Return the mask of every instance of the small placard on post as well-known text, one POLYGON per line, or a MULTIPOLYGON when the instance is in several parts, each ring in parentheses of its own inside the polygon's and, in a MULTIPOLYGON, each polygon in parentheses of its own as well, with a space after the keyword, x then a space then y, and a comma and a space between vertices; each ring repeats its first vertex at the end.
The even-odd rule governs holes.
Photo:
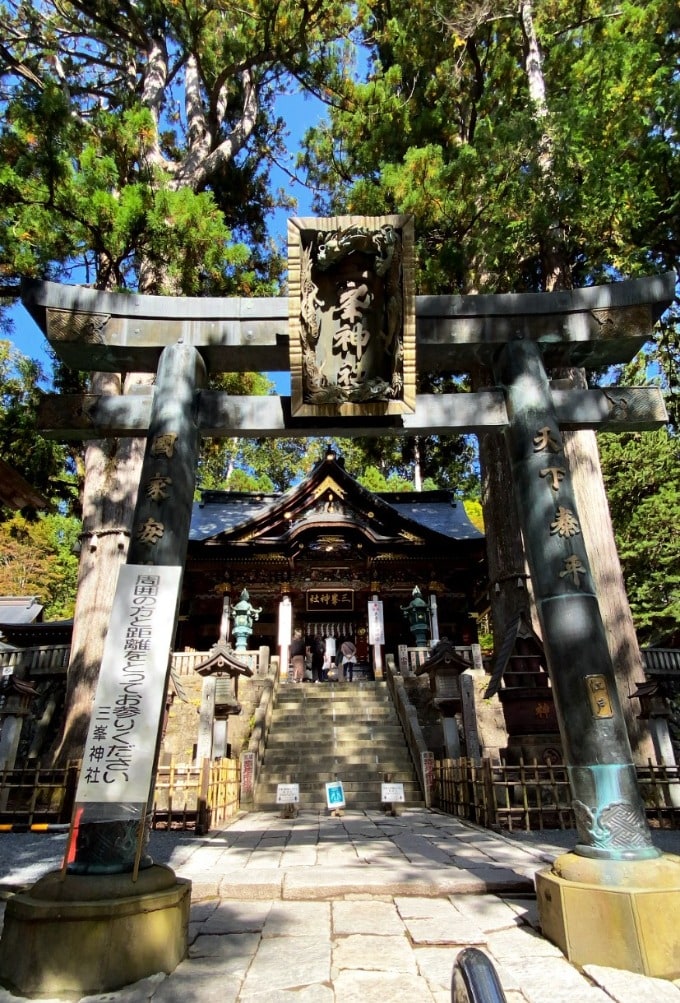
POLYGON ((382 783, 381 788, 381 803, 390 803, 405 802, 404 788, 403 783, 382 783))
POLYGON ((344 791, 342 781, 326 782, 326 796, 328 808, 334 810, 346 807, 344 791))
POLYGON ((252 799, 254 791, 255 765, 255 752, 242 752, 240 759, 240 795, 242 800, 247 800, 252 799))
POLYGON ((298 804, 300 799, 299 788, 299 784, 286 783, 286 784, 277 784, 276 804, 298 804))

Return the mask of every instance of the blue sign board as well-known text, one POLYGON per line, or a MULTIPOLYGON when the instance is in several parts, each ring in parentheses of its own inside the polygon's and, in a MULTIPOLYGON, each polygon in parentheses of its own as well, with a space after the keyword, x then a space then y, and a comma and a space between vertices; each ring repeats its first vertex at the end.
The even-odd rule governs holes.
POLYGON ((345 808, 345 800, 343 786, 341 781, 335 781, 326 783, 326 790, 327 804, 329 809, 345 808))

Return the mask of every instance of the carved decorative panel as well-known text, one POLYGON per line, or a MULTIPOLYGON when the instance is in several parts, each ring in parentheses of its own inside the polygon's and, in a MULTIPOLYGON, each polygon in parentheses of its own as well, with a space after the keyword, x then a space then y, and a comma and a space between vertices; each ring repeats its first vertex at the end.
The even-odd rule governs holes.
POLYGON ((411 217, 394 215, 377 217, 294 218, 288 221, 290 362, 292 386, 292 413, 297 416, 380 415, 411 413, 415 410, 415 298, 413 251, 413 222, 411 217))

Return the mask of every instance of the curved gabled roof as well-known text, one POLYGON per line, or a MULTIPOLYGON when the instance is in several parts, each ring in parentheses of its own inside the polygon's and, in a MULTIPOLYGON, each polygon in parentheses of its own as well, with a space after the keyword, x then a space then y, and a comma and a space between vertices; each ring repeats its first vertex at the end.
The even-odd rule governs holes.
POLYGON ((329 500, 329 511, 315 512, 314 519, 338 526, 356 522, 356 515, 366 520, 375 533, 386 537, 434 535, 457 541, 472 540, 481 541, 483 536, 469 520, 462 504, 455 502, 448 491, 372 493, 359 484, 330 453, 298 484, 282 493, 268 494, 235 493, 216 491, 204 492, 202 502, 194 506, 189 541, 237 542, 245 536, 250 540, 259 535, 288 535, 291 526, 307 520, 311 514, 310 504, 321 505, 324 497, 335 500, 346 512, 334 511, 334 502, 329 500), (347 509, 352 509, 355 515, 347 515, 347 509))

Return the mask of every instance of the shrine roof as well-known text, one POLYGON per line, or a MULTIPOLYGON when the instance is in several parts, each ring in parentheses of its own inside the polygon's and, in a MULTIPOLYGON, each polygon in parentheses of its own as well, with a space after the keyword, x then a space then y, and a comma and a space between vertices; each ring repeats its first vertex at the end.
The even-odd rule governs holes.
POLYGON ((0 596, 0 632, 4 625, 19 625, 35 623, 41 616, 43 607, 37 596, 0 596))
POLYGON ((194 503, 189 534, 189 539, 198 541, 210 538, 248 522, 264 513, 282 497, 281 493, 265 494, 254 494, 243 492, 211 491, 204 492, 200 503, 194 503))
POLYGON ((379 497, 393 508, 402 516, 410 519, 434 531, 458 540, 467 539, 482 540, 484 534, 476 528, 467 515, 463 503, 452 500, 450 494, 444 491, 428 491, 430 492, 396 493, 377 493, 379 497))
MULTIPOLYGON (((483 540, 483 535, 469 520, 462 503, 453 501, 448 491, 428 491, 424 492, 377 492, 372 496, 388 506, 401 518, 454 540, 483 540)), ((189 539, 193 541, 205 540, 244 525, 251 521, 264 515, 290 493, 256 494, 220 491, 204 492, 201 503, 194 504, 189 539)))

